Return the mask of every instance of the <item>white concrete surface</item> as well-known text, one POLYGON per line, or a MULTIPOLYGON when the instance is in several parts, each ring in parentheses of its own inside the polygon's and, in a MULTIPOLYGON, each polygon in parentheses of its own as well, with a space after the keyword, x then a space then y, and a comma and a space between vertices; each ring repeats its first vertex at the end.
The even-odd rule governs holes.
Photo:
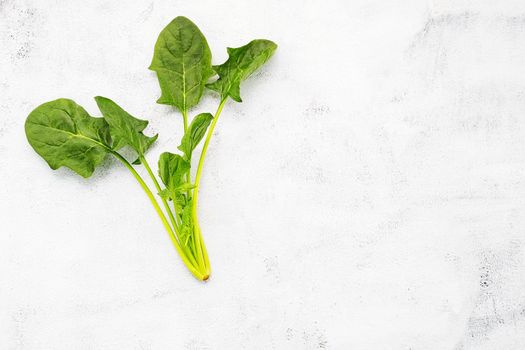
MULTIPOLYGON (((525 350, 525 2, 484 0, 412 1, 408 0, 272 1, 80 1, 0 0, 0 349, 182 349, 186 350, 261 349, 525 350), (160 151, 176 149, 182 120, 172 109, 154 103, 160 92, 154 74, 148 71, 154 42, 161 28, 179 14, 195 20, 209 40, 217 64, 226 59, 225 46, 239 46, 254 38, 269 38, 280 44, 277 54, 261 73, 242 86, 243 104, 228 103, 212 143, 205 168, 200 209, 202 225, 215 273, 207 284, 199 283, 185 270, 143 193, 123 167, 111 159, 87 181, 67 170, 51 171, 26 143, 22 125, 28 113, 41 102, 60 97, 72 98, 97 115, 93 95, 108 95, 137 116, 151 120, 150 132, 160 132, 159 142, 148 156, 154 164, 160 151)), ((211 93, 194 113, 213 110, 218 102, 211 93)))

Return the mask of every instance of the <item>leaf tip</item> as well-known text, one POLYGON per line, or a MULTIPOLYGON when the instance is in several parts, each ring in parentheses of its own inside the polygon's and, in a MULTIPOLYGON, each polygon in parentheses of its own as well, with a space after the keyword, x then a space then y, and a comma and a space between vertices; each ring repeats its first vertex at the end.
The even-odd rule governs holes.
POLYGON ((102 103, 103 104, 108 102, 112 102, 109 98, 101 96, 95 96, 94 99, 98 106, 100 107, 102 103))

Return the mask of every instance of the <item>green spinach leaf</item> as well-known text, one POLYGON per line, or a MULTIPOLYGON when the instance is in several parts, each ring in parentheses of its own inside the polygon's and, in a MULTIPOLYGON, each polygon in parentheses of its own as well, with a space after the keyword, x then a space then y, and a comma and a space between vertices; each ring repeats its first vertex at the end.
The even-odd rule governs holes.
POLYGON ((184 245, 188 246, 189 242, 193 235, 193 231, 192 208, 192 201, 191 199, 181 207, 182 211, 181 219, 182 223, 181 234, 182 241, 184 245))
POLYGON ((132 116, 111 100, 105 97, 97 96, 95 98, 96 102, 106 121, 109 125, 109 129, 114 142, 113 147, 114 150, 118 150, 127 145, 134 149, 140 157, 143 156, 147 149, 154 143, 158 136, 158 134, 152 137, 144 136, 143 131, 147 126, 149 121, 138 119, 132 116))
POLYGON ((271 57, 277 48, 277 45, 272 41, 261 39, 251 41, 247 45, 237 48, 226 48, 229 56, 227 61, 221 65, 212 67, 219 75, 219 80, 207 85, 208 88, 219 93, 222 100, 226 99, 229 95, 234 100, 238 102, 242 102, 240 95, 240 83, 248 77, 271 57))
POLYGON ((156 42, 152 62, 149 68, 157 73, 158 78, 162 93, 157 102, 161 104, 173 105, 184 113, 199 102, 207 81, 214 73, 211 64, 211 53, 206 39, 195 24, 185 17, 180 16, 176 18, 162 30, 156 42))
POLYGON ((191 187, 191 186, 184 181, 184 176, 190 168, 190 163, 185 160, 180 155, 167 152, 165 152, 160 155, 158 164, 159 176, 166 187, 164 195, 171 199, 176 199, 176 195, 184 190, 191 187))
POLYGON ((111 140, 108 125, 104 119, 91 117, 83 108, 70 99, 58 99, 40 105, 30 113, 25 123, 25 130, 28 141, 33 148, 49 165, 53 170, 63 166, 67 167, 86 178, 91 176, 97 166, 101 164, 104 158, 110 149, 111 140))
POLYGON ((194 118, 182 138, 181 143, 178 147, 185 155, 187 160, 191 160, 192 153, 195 148, 202 139, 206 133, 206 131, 213 119, 213 115, 209 113, 201 113, 194 118))

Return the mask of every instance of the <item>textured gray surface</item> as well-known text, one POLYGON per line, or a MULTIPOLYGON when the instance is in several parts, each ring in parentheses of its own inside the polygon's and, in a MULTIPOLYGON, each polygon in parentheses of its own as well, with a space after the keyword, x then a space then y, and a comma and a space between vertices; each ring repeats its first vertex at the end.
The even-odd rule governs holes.
MULTIPOLYGON (((525 7, 524 1, 298 1, 68 1, 0 0, 0 217, 0 349, 279 349, 520 350, 525 348, 525 7), (111 97, 135 115, 151 120, 150 132, 160 132, 159 143, 149 154, 152 163, 162 150, 175 149, 182 124, 176 112, 154 103, 159 91, 155 77, 147 69, 157 33, 175 15, 186 15, 196 22, 209 39, 216 64, 226 59, 225 46, 238 46, 255 37, 267 37, 281 45, 274 59, 243 87, 244 104, 227 104, 208 154, 201 195, 202 226, 215 272, 207 285, 196 282, 184 268, 144 195, 129 174, 112 159, 87 181, 63 169, 52 173, 29 147, 23 133, 23 122, 29 111, 41 102, 59 97, 71 97, 96 115, 95 94, 111 97)), ((209 94, 199 111, 214 110, 217 100, 209 94)))

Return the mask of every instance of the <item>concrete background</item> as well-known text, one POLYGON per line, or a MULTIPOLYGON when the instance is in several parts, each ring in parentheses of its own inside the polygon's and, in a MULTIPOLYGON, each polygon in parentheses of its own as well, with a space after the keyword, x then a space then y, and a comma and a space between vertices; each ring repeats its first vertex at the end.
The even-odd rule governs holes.
MULTIPOLYGON (((0 349, 207 349, 383 349, 408 350, 525 349, 525 4, 524 0, 369 1, 79 1, 0 0, 0 349), (93 95, 107 95, 136 116, 150 120, 149 133, 160 132, 159 141, 147 156, 153 164, 163 150, 175 150, 181 135, 181 117, 169 107, 155 104, 160 91, 154 74, 147 69, 158 32, 177 14, 191 18, 207 36, 216 64, 226 60, 225 46, 239 46, 254 38, 269 38, 280 44, 277 54, 265 68, 242 86, 243 104, 228 102, 209 150, 201 191, 200 216, 214 271, 209 283, 199 283, 186 271, 141 189, 123 167, 110 159, 87 181, 65 169, 52 172, 26 143, 22 125, 28 113, 41 102, 69 96, 97 116, 93 95)), ((195 113, 215 110, 218 99, 209 93, 195 113)))

